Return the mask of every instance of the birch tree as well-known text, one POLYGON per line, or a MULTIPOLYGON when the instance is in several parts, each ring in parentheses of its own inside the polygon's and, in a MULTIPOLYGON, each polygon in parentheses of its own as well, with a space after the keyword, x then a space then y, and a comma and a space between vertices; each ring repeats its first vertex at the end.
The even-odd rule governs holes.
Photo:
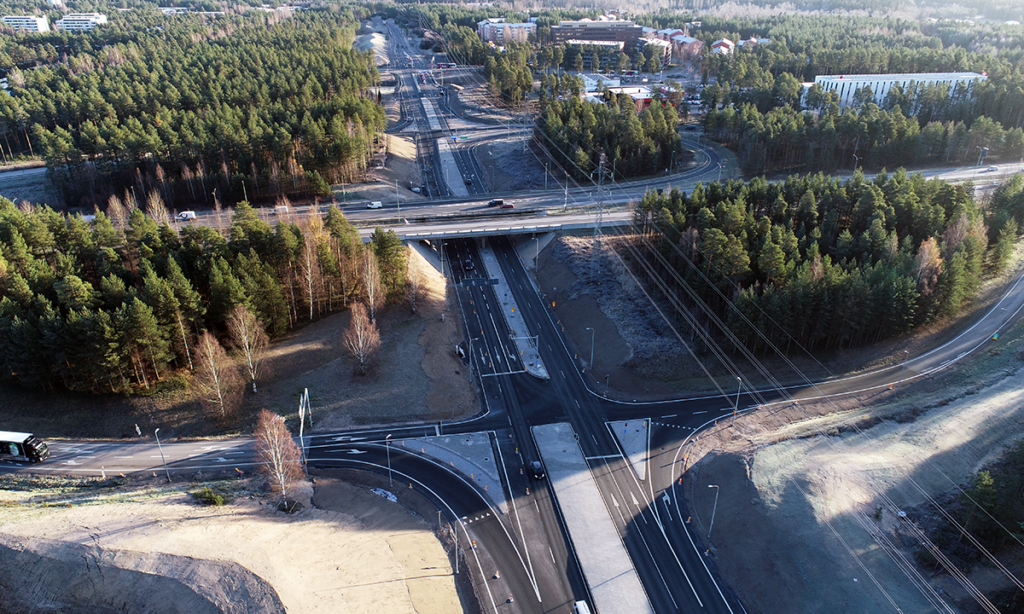
POLYGON ((263 360, 268 342, 268 338, 260 320, 243 305, 239 303, 230 312, 227 319, 227 326, 233 345, 241 354, 247 374, 252 386, 253 392, 258 393, 257 381, 263 366, 263 360))
POLYGON ((351 317, 349 326, 342 338, 343 344, 352 356, 357 360, 359 365, 360 375, 365 375, 368 367, 381 346, 379 332, 376 326, 367 316, 366 307, 361 303, 355 303, 351 309, 351 317))
POLYGON ((258 415, 255 432, 256 442, 257 471, 269 479, 272 489, 281 494, 282 501, 287 500, 288 490, 291 483, 302 477, 301 453, 286 426, 282 417, 262 408, 258 415))
POLYGON ((196 383, 205 404, 220 411, 222 417, 226 416, 229 405, 229 395, 232 382, 235 378, 233 365, 223 348, 215 337, 210 332, 205 332, 194 346, 198 365, 196 383))
POLYGON ((376 309, 383 305, 385 294, 385 290, 381 282, 377 258, 373 250, 368 246, 363 249, 360 273, 365 292, 366 306, 369 310, 369 319, 371 323, 375 322, 376 309))

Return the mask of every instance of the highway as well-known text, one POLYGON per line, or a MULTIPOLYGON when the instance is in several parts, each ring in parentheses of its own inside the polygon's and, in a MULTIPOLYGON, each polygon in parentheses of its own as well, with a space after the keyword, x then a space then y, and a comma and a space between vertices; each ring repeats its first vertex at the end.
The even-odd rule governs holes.
MULTIPOLYGON (((590 597, 548 481, 531 479, 525 468, 540 456, 530 432, 532 426, 565 422, 571 425, 612 520, 656 612, 744 613, 734 593, 724 584, 700 546, 702 538, 688 529, 686 506, 678 481, 683 472, 681 451, 693 435, 717 419, 732 416, 734 404, 743 412, 765 410, 769 405, 886 389, 896 381, 910 382, 971 358, 1017 319, 1024 305, 1024 277, 1019 279, 989 312, 982 314, 942 346, 883 369, 777 389, 741 390, 740 394, 699 394, 660 403, 631 403, 606 399, 574 358, 573 347, 532 282, 509 238, 499 235, 487 239, 525 322, 534 336, 550 380, 527 375, 502 313, 505 296, 497 297, 481 260, 479 238, 455 238, 442 242, 441 251, 462 323, 469 366, 479 387, 482 405, 477 417, 456 423, 401 426, 317 435, 305 441, 309 467, 358 469, 389 475, 396 489, 412 487, 433 500, 458 533, 464 562, 469 565, 485 612, 570 612, 573 601, 590 597), (442 434, 487 433, 497 453, 509 513, 501 513, 460 471, 392 444, 396 441, 442 434), (651 458, 644 481, 637 476, 607 424, 617 420, 650 420, 650 448, 672 451, 651 458)), ((687 190, 718 175, 721 160, 713 149, 687 143, 706 157, 696 168, 657 181, 614 185, 610 193, 594 195, 591 187, 512 195, 516 214, 485 207, 491 194, 469 146, 505 128, 482 127, 455 153, 460 175, 474 178, 467 198, 448 198, 435 139, 450 135, 448 106, 439 106, 443 129, 429 130, 421 96, 436 96, 434 84, 417 83, 414 67, 394 70, 405 126, 417 126, 417 146, 423 169, 424 202, 402 204, 402 221, 396 223, 397 205, 388 202, 382 210, 367 211, 362 203, 344 208, 351 220, 368 225, 380 220, 408 235, 445 225, 470 233, 493 227, 497 220, 514 220, 518 225, 591 221, 591 214, 557 215, 567 204, 592 203, 600 197, 611 207, 639 198, 645 190, 672 185, 687 190)), ((29 467, 6 465, 2 469, 90 475, 165 471, 170 475, 245 472, 253 470, 251 439, 202 442, 155 441, 147 435, 139 441, 122 443, 53 441, 49 462, 29 467)), ((397 28, 389 28, 393 62, 421 63, 397 28)), ((201 214, 191 223, 210 224, 213 219, 201 214)), ((605 217, 627 219, 630 212, 622 211, 605 217)), ((308 208, 297 208, 293 215, 308 213, 308 208)))

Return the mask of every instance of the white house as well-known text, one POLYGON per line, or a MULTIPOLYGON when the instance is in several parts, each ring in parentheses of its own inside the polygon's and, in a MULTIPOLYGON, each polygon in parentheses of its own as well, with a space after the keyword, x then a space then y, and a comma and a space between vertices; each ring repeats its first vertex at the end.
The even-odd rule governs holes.
POLYGON ((46 16, 4 16, 2 19, 3 23, 17 31, 28 32, 49 32, 50 28, 46 16))
POLYGON ((727 55, 732 53, 736 46, 730 39, 724 38, 711 43, 712 53, 719 54, 725 54, 727 55))
POLYGON ((108 20, 106 15, 97 13, 73 13, 65 16, 55 23, 57 29, 75 32, 81 32, 94 30, 99 25, 106 24, 108 20))
POLYGON ((852 103, 857 91, 869 86, 876 103, 881 103, 893 86, 898 85, 905 89, 912 84, 923 85, 948 85, 951 92, 958 84, 973 84, 987 79, 987 74, 980 74, 973 72, 954 72, 950 73, 921 73, 897 74, 817 76, 814 83, 820 85, 826 92, 833 92, 838 96, 840 108, 852 103))

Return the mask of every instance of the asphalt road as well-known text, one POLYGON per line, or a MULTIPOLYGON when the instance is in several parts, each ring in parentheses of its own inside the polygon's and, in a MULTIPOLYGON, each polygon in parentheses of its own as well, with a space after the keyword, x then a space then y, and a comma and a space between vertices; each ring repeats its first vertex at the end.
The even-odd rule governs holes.
MULTIPOLYGON (((403 427, 315 436, 307 442, 310 466, 358 468, 392 475, 398 489, 411 486, 433 499, 458 530, 466 554, 487 611, 570 612, 572 602, 588 595, 547 482, 532 481, 522 469, 538 457, 529 429, 534 425, 565 421, 572 425, 609 510, 619 510, 611 516, 657 612, 742 612, 741 606, 699 549, 700 538, 687 530, 685 502, 681 500, 679 452, 693 434, 714 420, 767 405, 888 388, 892 383, 912 381, 962 360, 994 343, 992 336, 1012 324, 1024 305, 1024 283, 1019 280, 999 303, 942 346, 893 366, 852 376, 784 388, 706 395, 659 403, 625 403, 606 399, 573 359, 568 340, 535 290, 509 240, 499 237, 492 240, 493 250, 531 332, 538 336, 540 354, 552 378, 544 382, 524 373, 501 313, 501 302, 490 286, 465 284, 483 277, 475 241, 462 239, 445 242, 444 253, 467 338, 473 342, 468 355, 484 401, 481 414, 474 419, 448 424, 403 427), (387 445, 387 440, 440 433, 490 432, 501 455, 501 467, 510 502, 509 515, 498 514, 458 471, 387 445), (609 420, 651 419, 651 447, 676 450, 671 462, 650 463, 648 479, 639 482, 606 425, 609 420), (623 504, 638 501, 633 510, 623 504)), ((247 471, 253 467, 251 440, 236 439, 214 442, 165 442, 160 446, 148 435, 141 442, 52 442, 49 462, 29 467, 6 465, 1 469, 87 475, 162 471, 164 460, 169 474, 247 471)), ((461 223, 480 228, 506 211, 485 208, 488 195, 459 202, 405 203, 401 209, 425 216, 480 213, 483 219, 461 223)), ((545 210, 561 208, 570 198, 562 190, 515 196, 517 210, 537 211, 536 220, 543 220, 545 210)), ((651 185, 689 186, 719 173, 717 153, 706 148, 707 162, 700 168, 651 185)), ((614 185, 604 202, 622 202, 639 197, 650 185, 614 185)), ((346 209, 353 220, 393 219, 392 209, 365 211, 358 205, 346 209)), ((413 121, 425 121, 419 103, 402 105, 413 121)), ((593 201, 592 188, 570 190, 573 201, 593 201)), ((402 91, 419 90, 410 73, 400 77, 402 91)), ((194 223, 210 222, 202 214, 194 223)))

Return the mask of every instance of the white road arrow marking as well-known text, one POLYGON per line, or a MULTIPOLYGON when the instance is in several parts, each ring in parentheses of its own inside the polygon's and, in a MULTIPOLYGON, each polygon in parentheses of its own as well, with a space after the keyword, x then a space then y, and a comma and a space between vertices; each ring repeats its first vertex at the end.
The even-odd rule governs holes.
POLYGON ((346 441, 360 441, 366 439, 363 437, 340 436, 332 439, 331 441, 339 442, 346 441))
POLYGON ((630 493, 631 498, 638 511, 638 514, 644 521, 647 525, 647 521, 643 514, 643 512, 640 506, 638 501, 633 493, 630 493))
POLYGON ((229 462, 229 459, 224 458, 222 457, 218 457, 215 462, 219 462, 224 463, 229 462))
POLYGON ((368 451, 364 450, 354 449, 347 452, 351 455, 360 454, 364 454, 368 451))

